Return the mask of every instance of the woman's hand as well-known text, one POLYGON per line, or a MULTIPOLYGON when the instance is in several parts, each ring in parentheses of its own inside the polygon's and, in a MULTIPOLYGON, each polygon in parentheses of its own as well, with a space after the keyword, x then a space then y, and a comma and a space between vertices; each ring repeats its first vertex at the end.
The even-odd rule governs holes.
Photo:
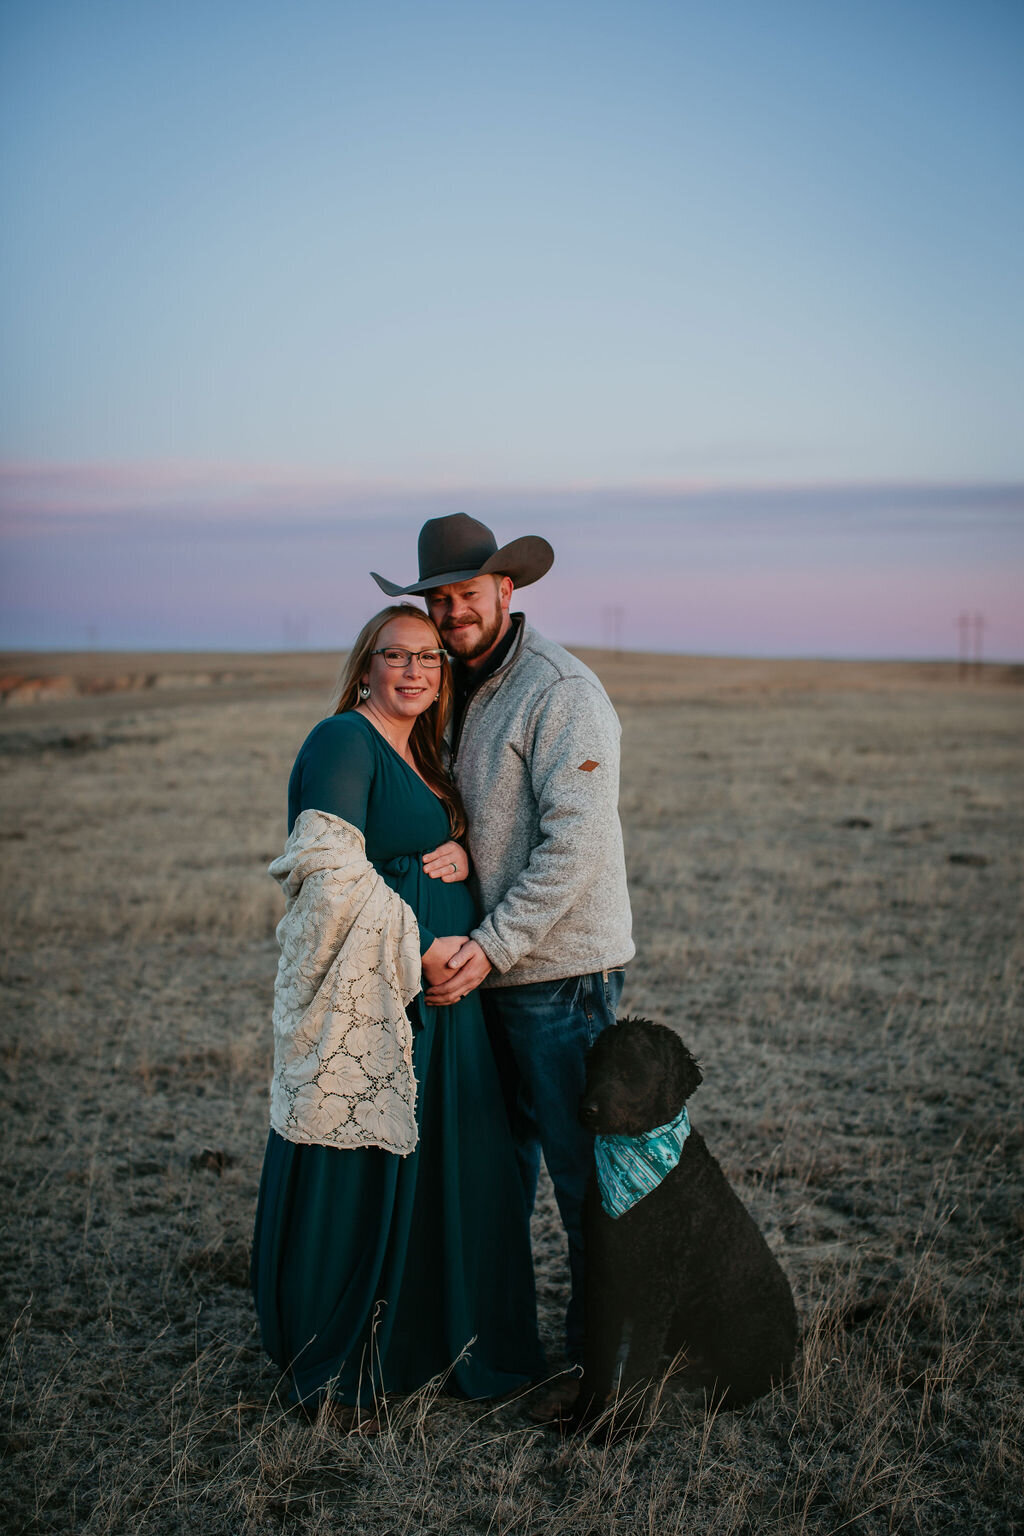
POLYGON ((431 1006, 449 1006, 459 1001, 470 992, 476 989, 492 970, 492 965, 482 948, 475 940, 467 940, 465 945, 448 958, 444 970, 446 980, 440 984, 428 977, 428 986, 425 990, 425 1002, 431 1006))
POLYGON ((452 972, 448 967, 448 962, 467 942, 467 936, 446 936, 436 938, 421 958, 421 966, 425 987, 435 989, 452 979, 452 972))
POLYGON ((469 860, 467 852, 458 842, 448 841, 423 856, 423 870, 429 877, 451 883, 465 880, 469 873, 469 860))

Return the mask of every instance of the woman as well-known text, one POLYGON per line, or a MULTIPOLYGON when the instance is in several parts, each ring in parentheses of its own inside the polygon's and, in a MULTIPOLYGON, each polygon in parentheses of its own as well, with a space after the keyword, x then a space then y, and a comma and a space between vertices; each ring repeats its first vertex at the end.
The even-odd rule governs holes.
POLYGON ((464 832, 464 812, 440 755, 452 686, 439 634, 422 611, 404 603, 384 610, 366 625, 348 658, 335 714, 316 725, 298 754, 289 785, 289 845, 272 868, 289 895, 275 1003, 275 1085, 253 1247, 253 1289, 266 1349, 289 1379, 294 1399, 313 1412, 330 1396, 335 1402, 365 1407, 385 1392, 408 1393, 451 1367, 450 1386, 467 1397, 494 1396, 523 1385, 540 1371, 528 1218, 478 997, 472 993, 451 1008, 426 1008, 418 979, 437 980, 475 922, 465 852, 452 838, 464 832), (349 937, 337 939, 343 899, 337 892, 352 893, 349 937), (370 1040, 392 999, 393 1032, 370 1040), (325 944, 335 958, 325 976, 325 944))

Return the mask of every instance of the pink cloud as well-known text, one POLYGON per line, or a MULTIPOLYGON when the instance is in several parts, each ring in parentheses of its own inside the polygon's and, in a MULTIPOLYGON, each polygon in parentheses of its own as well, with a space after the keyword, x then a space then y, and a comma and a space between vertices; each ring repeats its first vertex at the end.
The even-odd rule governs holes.
POLYGON ((75 644, 96 633, 103 644, 279 645, 301 617, 312 644, 341 645, 380 600, 368 569, 411 581, 416 575, 416 535, 423 518, 461 509, 492 525, 500 543, 528 531, 547 534, 557 550, 552 575, 523 594, 523 605, 545 631, 565 640, 602 644, 614 631, 611 609, 621 610, 622 642, 628 647, 762 654, 947 655, 955 653, 954 619, 963 608, 985 613, 989 655, 1024 656, 1024 627, 1017 595, 1024 570, 1024 487, 928 484, 545 486, 520 487, 365 484, 278 467, 172 464, 52 465, 10 464, 0 470, 0 540, 6 592, 5 644, 75 644))

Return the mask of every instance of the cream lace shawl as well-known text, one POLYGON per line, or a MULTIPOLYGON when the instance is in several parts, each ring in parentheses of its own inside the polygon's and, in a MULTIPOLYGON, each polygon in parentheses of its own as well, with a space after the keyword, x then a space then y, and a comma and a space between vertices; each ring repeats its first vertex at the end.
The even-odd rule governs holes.
POLYGON ((364 834, 342 819, 313 809, 300 813, 281 855, 268 868, 286 896, 286 911, 276 930, 281 952, 275 985, 273 1021, 275 1050, 270 1116, 272 1127, 288 1141, 346 1148, 374 1146, 406 1156, 417 1144, 411 1026, 404 1007, 421 988, 419 928, 411 908, 389 888, 366 858, 364 834))

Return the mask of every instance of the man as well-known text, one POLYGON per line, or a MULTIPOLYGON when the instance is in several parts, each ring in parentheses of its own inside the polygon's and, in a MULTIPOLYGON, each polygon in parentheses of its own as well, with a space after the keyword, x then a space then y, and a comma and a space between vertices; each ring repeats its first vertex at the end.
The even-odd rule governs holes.
POLYGON ((529 1205, 533 1207, 542 1149, 568 1239, 573 1290, 566 1321, 568 1357, 575 1363, 583 1356, 581 1205, 592 1162, 592 1136, 577 1123, 586 1054, 598 1033, 614 1019, 626 963, 634 953, 618 807, 619 722, 598 677, 562 647, 545 639, 509 608, 513 590, 542 578, 555 559, 548 541, 530 535, 499 549, 489 528, 463 513, 429 520, 419 534, 419 580, 403 588, 372 572, 381 589, 392 596, 421 593, 452 658, 456 700, 452 726, 452 770, 467 809, 473 870, 485 916, 450 962, 451 980, 427 990, 427 1003, 446 1005, 482 984, 529 1205))

